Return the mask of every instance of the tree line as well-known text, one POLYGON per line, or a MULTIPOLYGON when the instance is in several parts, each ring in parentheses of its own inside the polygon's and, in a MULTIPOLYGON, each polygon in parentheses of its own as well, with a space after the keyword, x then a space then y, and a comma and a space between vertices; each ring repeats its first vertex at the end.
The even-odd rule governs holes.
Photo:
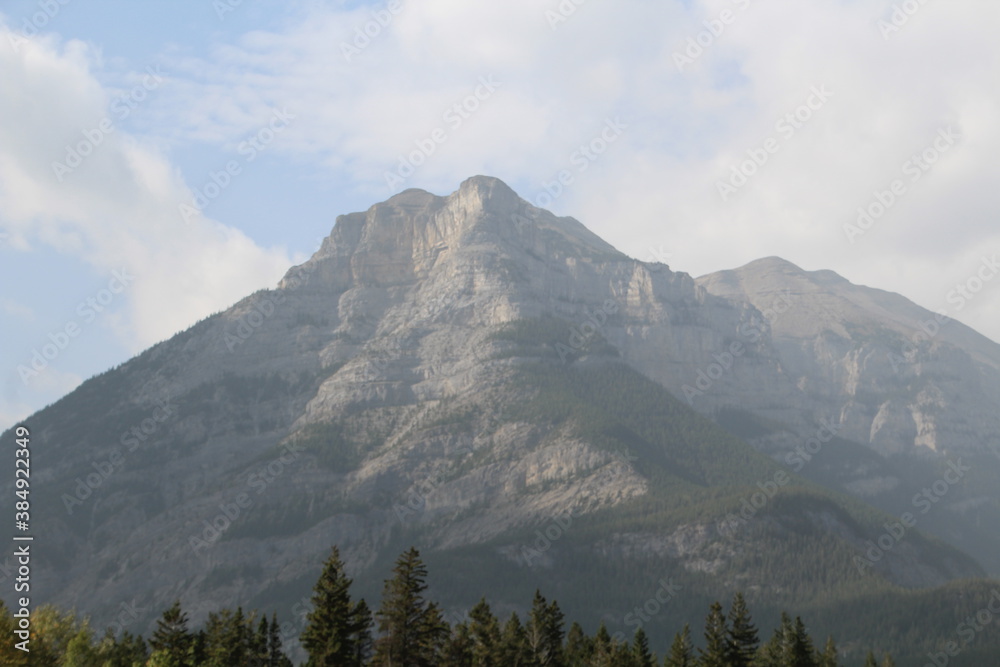
MULTIPOLYGON (((611 636, 603 623, 592 637, 575 621, 568 629, 560 606, 537 591, 524 621, 515 612, 502 623, 482 598, 460 623, 448 624, 438 603, 426 599, 428 571, 416 549, 411 548, 397 559, 390 579, 385 580, 381 605, 374 615, 364 599, 352 600, 351 583, 338 549, 334 546, 313 589, 312 606, 299 640, 308 657, 305 667, 660 667, 822 667, 839 667, 837 647, 830 637, 821 650, 814 644, 801 618, 784 615, 768 640, 763 642, 742 593, 735 593, 727 614, 719 601, 711 605, 704 624, 702 647, 695 647, 689 624, 678 632, 662 661, 650 648, 648 635, 639 627, 630 643, 611 636)), ((283 648, 277 618, 231 609, 210 613, 203 629, 191 630, 187 615, 177 601, 163 613, 148 641, 128 632, 95 638, 87 622, 49 608, 39 609, 33 618, 30 655, 14 648, 15 620, 0 600, 0 635, 8 638, 0 649, 0 663, 11 666, 56 667, 293 667, 283 648)), ((888 654, 880 662, 869 652, 864 667, 895 667, 888 654)))

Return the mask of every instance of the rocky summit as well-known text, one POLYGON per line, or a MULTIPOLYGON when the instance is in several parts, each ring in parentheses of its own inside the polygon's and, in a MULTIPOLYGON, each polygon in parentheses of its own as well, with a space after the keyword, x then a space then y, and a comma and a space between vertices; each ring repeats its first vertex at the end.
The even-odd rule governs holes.
POLYGON ((960 622, 951 603, 1000 569, 1000 468, 1000 346, 897 295, 855 285, 829 271, 808 272, 776 257, 695 279, 663 264, 637 261, 616 250, 576 220, 533 207, 496 178, 476 176, 447 197, 409 189, 363 212, 341 215, 313 258, 291 269, 275 289, 260 291, 98 377, 26 420, 34 435, 35 584, 40 598, 90 614, 97 625, 119 623, 126 604, 132 632, 147 632, 161 611, 178 598, 196 621, 222 606, 258 607, 293 622, 332 544, 338 545, 361 592, 376 598, 391 559, 411 544, 421 548, 431 569, 431 588, 451 614, 461 615, 483 591, 462 586, 473 574, 499 611, 515 609, 539 587, 582 618, 630 632, 627 614, 666 578, 678 592, 654 621, 660 627, 704 611, 708 601, 744 589, 764 618, 790 606, 809 607, 820 626, 858 644, 874 630, 853 610, 877 600, 889 623, 925 628, 928 643, 960 622))

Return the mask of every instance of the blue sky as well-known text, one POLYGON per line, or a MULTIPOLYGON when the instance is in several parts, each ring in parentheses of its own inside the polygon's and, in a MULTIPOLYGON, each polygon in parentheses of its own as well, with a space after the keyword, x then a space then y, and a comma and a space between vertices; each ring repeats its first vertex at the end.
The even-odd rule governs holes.
POLYGON ((1000 245, 998 171, 1000 97, 998 51, 993 45, 1000 6, 971 2, 908 4, 871 0, 789 3, 743 0, 666 1, 514 0, 504 3, 461 3, 454 0, 355 2, 218 0, 193 3, 18 0, 0 6, 0 317, 5 345, 0 352, 0 429, 60 397, 76 385, 261 287, 273 286, 289 266, 309 256, 340 214, 363 209, 409 186, 447 195, 470 174, 498 175, 529 200, 577 219, 630 255, 698 275, 777 254, 807 269, 831 269, 856 282, 895 291, 1000 339, 1000 279, 989 274, 1000 245), (957 286, 977 289, 955 299, 957 286), (560 171, 569 184, 556 191, 560 171))

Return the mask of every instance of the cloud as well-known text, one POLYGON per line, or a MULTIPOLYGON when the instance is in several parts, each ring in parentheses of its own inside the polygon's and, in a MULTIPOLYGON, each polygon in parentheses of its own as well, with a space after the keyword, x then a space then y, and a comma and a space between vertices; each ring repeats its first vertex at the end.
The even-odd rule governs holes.
MULTIPOLYGON (((558 212, 572 214, 624 250, 642 258, 650 246, 674 249, 674 266, 698 275, 778 253, 808 268, 831 268, 857 281, 900 292, 933 309, 975 253, 997 247, 993 229, 1000 198, 992 184, 998 177, 1000 90, 994 85, 998 54, 992 46, 1000 7, 968 3, 932 4, 900 19, 885 2, 820 0, 803 5, 722 0, 688 3, 539 3, 523 0, 492 6, 429 0, 407 4, 382 25, 374 8, 322 9, 280 31, 251 33, 204 62, 189 61, 190 77, 170 89, 171 101, 162 108, 179 134, 236 142, 273 106, 293 106, 300 116, 279 150, 316 159, 327 171, 377 200, 388 194, 385 176, 413 157, 421 162, 397 188, 416 186, 447 193, 468 174, 489 173, 506 179, 532 200, 566 170, 573 181, 550 204, 558 212), (845 226, 856 222, 858 212, 899 178, 907 189, 884 217, 852 243, 845 226), (901 169, 950 127, 962 139, 915 182, 901 169), (457 127, 448 127, 444 114, 474 90, 480 76, 492 76, 503 84, 457 127), (778 149, 724 201, 718 186, 771 138, 778 149), (593 160, 579 157, 608 120, 618 117, 629 128, 593 160), (444 142, 426 143, 435 127, 445 129, 444 142), (830 91, 818 106, 813 90, 830 91)), ((1000 308, 999 289, 988 292, 963 317, 997 340, 1000 325, 980 313, 1000 308)))
MULTIPOLYGON (((95 53, 84 44, 35 41, 20 54, 0 56, 21 94, 0 101, 18 114, 1 143, 3 226, 14 238, 41 241, 88 258, 107 272, 126 260, 137 276, 129 325, 137 342, 150 342, 276 278, 290 260, 282 249, 261 249, 239 231, 200 217, 189 226, 177 225, 176 206, 206 183, 184 183, 162 147, 200 142, 234 154, 283 108, 296 118, 266 150, 285 159, 312 164, 320 176, 373 203, 391 194, 385 175, 414 169, 395 185, 449 193, 463 178, 480 172, 500 176, 530 200, 555 191, 560 171, 572 178, 548 207, 578 218, 621 249, 645 260, 653 247, 671 253, 671 267, 698 275, 777 253, 808 269, 831 268, 854 281, 900 292, 932 310, 977 266, 978 255, 1000 249, 995 226, 998 172, 1000 91, 994 84, 998 55, 992 46, 1000 5, 929 3, 888 33, 878 22, 893 19, 891 2, 819 0, 803 5, 726 0, 662 3, 569 3, 516 0, 501 5, 425 0, 390 13, 385 2, 349 9, 310 2, 303 16, 212 46, 207 57, 164 55, 164 81, 142 107, 142 136, 111 132, 104 146, 61 184, 51 181, 51 163, 109 112, 109 93, 93 76, 95 53), (853 242, 845 228, 897 178, 907 186, 886 214, 853 242), (915 182, 902 166, 949 127, 961 139, 915 182), (724 201, 718 188, 773 138, 778 148, 724 201), (777 125, 807 105, 817 86, 831 93, 805 120, 777 125), (627 126, 613 143, 599 140, 608 121, 627 126), (489 96, 476 96, 484 78, 500 84, 489 96)), ((1000 283, 988 286, 956 316, 1000 341, 1000 283)))
POLYGON ((128 305, 124 318, 114 326, 129 349, 135 352, 184 328, 200 318, 226 307, 258 287, 273 286, 292 262, 284 248, 261 248, 239 230, 198 215, 183 217, 178 206, 193 202, 193 193, 155 141, 128 133, 123 121, 172 84, 170 75, 155 66, 120 77, 126 84, 109 91, 98 80, 97 71, 104 67, 93 47, 78 41, 61 42, 52 37, 24 40, 0 24, 0 65, 5 91, 0 102, 0 223, 18 244, 14 248, 28 252, 33 244, 43 244, 88 263, 97 275, 108 276, 123 270, 135 278, 124 294, 128 305))

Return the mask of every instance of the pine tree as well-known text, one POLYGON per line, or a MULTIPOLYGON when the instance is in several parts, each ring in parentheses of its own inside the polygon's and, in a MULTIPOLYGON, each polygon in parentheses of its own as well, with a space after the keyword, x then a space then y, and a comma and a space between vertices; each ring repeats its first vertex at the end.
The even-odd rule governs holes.
POLYGON ((501 640, 500 627, 484 597, 470 611, 470 624, 469 628, 473 643, 471 664, 475 667, 500 667, 498 660, 499 648, 501 640))
POLYGON ((836 646, 832 637, 828 637, 824 650, 819 659, 818 663, 819 667, 838 667, 838 652, 836 646))
MULTIPOLYGON (((135 636, 127 631, 123 632, 121 639, 116 639, 110 627, 100 642, 97 648, 99 663, 102 667, 133 667, 133 665, 145 665, 149 657, 145 641, 139 636, 135 636)), ((0 664, 8 664, 0 659, 0 664)))
POLYGON ((729 631, 726 618, 720 603, 716 601, 711 605, 709 614, 706 619, 704 635, 706 642, 706 647, 699 650, 701 667, 728 667, 729 655, 729 631))
POLYGON ((162 617, 157 622, 157 627, 149 641, 150 646, 153 650, 150 658, 157 666, 166 667, 193 667, 193 637, 187 627, 188 617, 181 609, 179 601, 175 601, 173 605, 163 613, 162 617))
POLYGON ((800 617, 796 617, 793 632, 791 646, 791 653, 788 667, 817 667, 817 662, 815 658, 815 653, 812 641, 807 632, 805 626, 800 617))
POLYGON ((449 635, 449 629, 443 620, 437 604, 425 602, 423 594, 427 588, 426 581, 427 571, 416 549, 412 548, 398 558, 393 571, 395 576, 385 582, 382 603, 377 614, 381 636, 376 643, 374 665, 389 667, 430 667, 436 664, 441 647, 449 635))
POLYGON ((360 599, 353 607, 350 618, 350 637, 354 646, 356 665, 367 665, 372 653, 373 643, 371 631, 374 623, 371 612, 364 599, 360 599))
POLYGON ((253 659, 254 634, 251 624, 251 620, 244 616, 242 608, 238 608, 236 612, 228 609, 210 613, 205 628, 205 667, 227 667, 231 665, 244 665, 253 659))
POLYGON ((272 611, 272 617, 267 629, 267 658, 266 667, 293 667, 291 660, 283 653, 283 642, 276 614, 272 611))
POLYGON ((526 631, 529 646, 534 664, 540 667, 561 667, 563 663, 563 643, 564 633, 563 629, 564 617, 556 602, 549 604, 543 596, 536 590, 526 631))
POLYGON ((441 653, 440 667, 468 667, 473 664, 473 639, 467 624, 463 622, 456 625, 452 630, 452 634, 445 643, 441 653))
POLYGON ((256 631, 253 637, 251 651, 252 658, 250 663, 251 667, 268 667, 269 658, 268 645, 268 624, 266 616, 262 614, 256 631))
POLYGON ((694 667, 695 663, 694 650, 689 625, 685 624, 681 632, 676 634, 667 656, 665 660, 664 667, 694 667))
POLYGON ((586 635, 579 623, 574 622, 571 626, 566 636, 565 656, 567 665, 573 666, 587 664, 593 653, 593 641, 586 635))
POLYGON ((757 628, 752 622, 752 618, 742 593, 738 592, 733 597, 729 618, 730 626, 728 630, 729 648, 728 664, 734 667, 751 667, 759 649, 759 640, 757 628))
POLYGON ((501 634, 500 655, 499 665, 506 667, 527 667, 530 663, 530 654, 524 629, 516 613, 512 613, 505 625, 501 634))
POLYGON ((760 647, 754 667, 786 667, 791 655, 790 650, 793 632, 791 619, 783 611, 779 626, 774 630, 771 639, 760 647))
POLYGON ((883 658, 882 667, 895 667, 895 662, 891 655, 887 653, 885 653, 883 658))
POLYGON ((628 643, 623 641, 613 640, 610 658, 607 662, 601 664, 601 667, 638 667, 638 663, 632 648, 628 643))
POLYGON ((648 638, 641 626, 635 633, 633 642, 632 651, 635 659, 634 661, 637 667, 656 667, 657 661, 650 650, 649 645, 648 638))
POLYGON ((878 667, 877 661, 875 655, 873 651, 869 651, 866 656, 864 667, 878 667))
POLYGON ((349 591, 352 580, 346 576, 338 548, 334 546, 313 589, 312 603, 314 607, 307 616, 307 624, 301 635, 301 643, 309 655, 306 665, 310 667, 358 667, 364 663, 358 657, 364 655, 366 648, 358 645, 370 636, 370 614, 367 622, 358 615, 358 607, 352 604, 349 591))
POLYGON ((593 643, 593 650, 590 664, 595 666, 600 665, 608 665, 611 659, 613 648, 613 644, 612 639, 603 620, 595 635, 593 643))

